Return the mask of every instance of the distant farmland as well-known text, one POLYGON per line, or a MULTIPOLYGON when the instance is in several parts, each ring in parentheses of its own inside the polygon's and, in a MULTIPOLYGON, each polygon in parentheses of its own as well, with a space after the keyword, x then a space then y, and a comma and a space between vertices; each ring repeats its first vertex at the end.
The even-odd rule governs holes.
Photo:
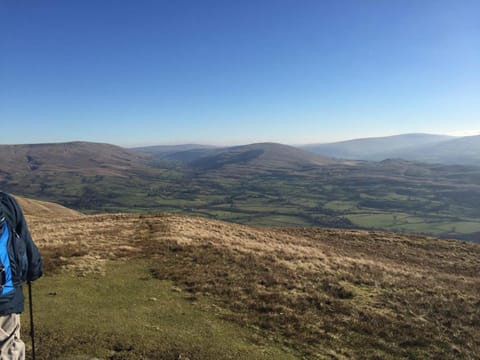
POLYGON ((424 164, 395 160, 380 162, 336 162, 275 144, 260 144, 253 147, 238 147, 230 152, 223 153, 218 149, 204 149, 195 155, 214 152, 211 159, 208 155, 200 161, 191 158, 192 154, 187 155, 191 162, 174 162, 129 152, 123 149, 101 144, 88 145, 75 143, 65 147, 73 152, 61 162, 55 156, 49 163, 48 152, 58 152, 54 145, 51 149, 42 147, 39 154, 29 151, 29 161, 36 161, 34 169, 22 163, 22 158, 6 164, 0 178, 0 184, 5 191, 57 202, 85 213, 120 212, 152 213, 159 212, 174 212, 261 226, 295 226, 300 227, 323 226, 346 228, 384 229, 390 231, 434 235, 440 237, 479 241, 480 234, 480 168, 469 166, 453 166, 424 164))

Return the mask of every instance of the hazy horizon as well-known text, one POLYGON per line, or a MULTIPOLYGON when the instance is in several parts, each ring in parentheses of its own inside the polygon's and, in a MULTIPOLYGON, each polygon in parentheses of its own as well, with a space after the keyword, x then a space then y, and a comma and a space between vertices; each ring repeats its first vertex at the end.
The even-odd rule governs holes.
POLYGON ((0 143, 0 145, 28 145, 51 144, 56 144, 78 142, 103 143, 128 148, 135 148, 155 146, 176 146, 195 145, 202 146, 223 147, 247 145, 257 143, 277 143, 297 147, 312 145, 328 144, 340 142, 346 142, 356 140, 372 139, 379 138, 400 136, 409 135, 422 135, 445 136, 449 136, 453 138, 469 137, 474 136, 480 136, 480 132, 463 132, 459 133, 458 132, 450 134, 428 133, 413 133, 391 134, 380 136, 371 136, 355 138, 348 138, 322 142, 302 143, 291 143, 275 141, 262 141, 262 140, 250 142, 226 143, 217 143, 187 142, 167 143, 157 142, 133 144, 125 144, 101 141, 94 141, 87 139, 74 139, 63 141, 32 142, 30 143, 0 143))

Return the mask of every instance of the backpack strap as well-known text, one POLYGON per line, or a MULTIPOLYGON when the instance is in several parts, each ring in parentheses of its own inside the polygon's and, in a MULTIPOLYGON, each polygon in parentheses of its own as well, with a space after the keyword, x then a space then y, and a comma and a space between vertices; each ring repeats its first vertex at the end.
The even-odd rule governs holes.
POLYGON ((4 207, 2 203, 0 201, 0 233, 3 228, 4 224, 6 223, 6 219, 5 214, 3 209, 4 207))
POLYGON ((8 223, 12 229, 13 231, 14 227, 13 228, 11 220, 11 216, 7 215, 7 213, 10 214, 10 213, 6 207, 8 204, 8 195, 4 192, 0 192, 0 231, 3 227, 4 223, 8 223))
MULTIPOLYGON (((5 221, 6 220, 4 212, 4 206, 2 202, 0 200, 0 229, 1 227, 5 221)), ((3 192, 0 192, 0 197, 1 195, 3 199, 3 192)))
POLYGON ((9 227, 4 221, 4 225, 0 237, 0 263, 1 261, 0 270, 0 297, 12 292, 15 289, 12 277, 12 272, 11 263, 8 251, 8 243, 10 236, 10 232, 9 227))

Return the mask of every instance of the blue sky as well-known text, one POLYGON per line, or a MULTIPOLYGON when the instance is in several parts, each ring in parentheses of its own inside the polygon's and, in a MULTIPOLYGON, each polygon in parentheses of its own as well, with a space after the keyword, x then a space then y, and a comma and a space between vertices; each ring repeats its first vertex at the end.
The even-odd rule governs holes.
POLYGON ((463 0, 200 0, 81 0, 0 0, 0 143, 30 143, 81 140, 107 142, 125 146, 182 143, 238 144, 262 141, 273 141, 295 144, 416 132, 459 134, 480 134, 480 2, 463 0))

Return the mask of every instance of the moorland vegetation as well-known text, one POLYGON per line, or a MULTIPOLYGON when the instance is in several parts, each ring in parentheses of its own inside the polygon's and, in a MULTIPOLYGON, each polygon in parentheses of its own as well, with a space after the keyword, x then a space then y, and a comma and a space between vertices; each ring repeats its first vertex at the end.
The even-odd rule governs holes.
MULTIPOLYGON (((95 357, 105 359, 342 359, 350 358, 387 359, 411 358, 474 359, 480 352, 480 279, 480 246, 476 244, 373 231, 311 228, 257 228, 191 216, 168 214, 119 214, 85 215, 50 206, 50 210, 59 212, 57 217, 40 210, 46 203, 23 202, 32 232, 44 256, 46 277, 34 284, 38 359, 49 359, 95 357)), ((28 316, 24 316, 24 332, 28 333, 28 316)))

